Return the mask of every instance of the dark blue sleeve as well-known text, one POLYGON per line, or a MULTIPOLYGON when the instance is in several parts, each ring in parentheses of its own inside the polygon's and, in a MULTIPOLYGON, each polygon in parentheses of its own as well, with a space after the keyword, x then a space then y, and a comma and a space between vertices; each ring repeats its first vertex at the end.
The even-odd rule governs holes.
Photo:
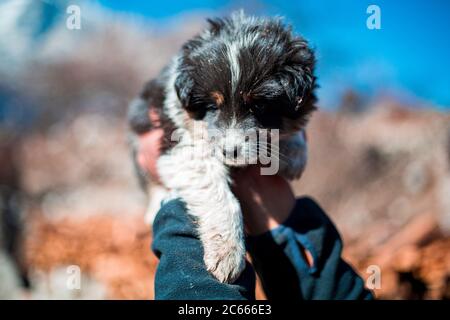
POLYGON ((162 205, 155 219, 153 226, 153 240, 152 249, 160 260, 155 277, 155 299, 196 300, 203 299, 234 300, 254 300, 255 282, 255 272, 248 262, 245 270, 236 282, 232 284, 224 284, 219 282, 207 271, 203 261, 203 250, 202 245, 195 232, 195 220, 187 214, 183 203, 178 200, 172 200, 162 205))
POLYGON ((341 258, 342 248, 342 242, 339 234, 332 222, 319 206, 311 198, 300 198, 287 221, 282 225, 271 231, 259 236, 247 238, 247 248, 252 258, 253 264, 260 277, 265 292, 268 298, 273 300, 334 299, 373 299, 372 295, 364 286, 364 282, 348 264, 341 258), (312 267, 307 264, 300 250, 300 246, 308 250, 313 257, 314 263, 312 267))

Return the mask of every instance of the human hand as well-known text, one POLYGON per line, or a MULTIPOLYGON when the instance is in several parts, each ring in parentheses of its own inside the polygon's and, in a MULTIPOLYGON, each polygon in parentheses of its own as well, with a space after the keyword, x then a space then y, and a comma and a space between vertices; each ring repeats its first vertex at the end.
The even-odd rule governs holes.
POLYGON ((244 217, 244 222, 246 230, 249 235, 259 235, 280 225, 288 218, 295 205, 295 196, 288 182, 282 177, 278 175, 261 175, 259 166, 253 165, 237 171, 234 175, 233 191, 237 197, 239 199, 244 217))
MULTIPOLYGON (((256 165, 252 165, 237 172, 234 177, 233 191, 239 200, 243 213, 245 229, 250 236, 257 236, 275 228, 284 223, 288 218, 292 212, 296 203, 296 199, 292 189, 286 179, 278 175, 261 175, 260 167, 256 165)), ((307 264, 311 267, 314 265, 314 260, 310 251, 301 246, 299 249, 307 264)))

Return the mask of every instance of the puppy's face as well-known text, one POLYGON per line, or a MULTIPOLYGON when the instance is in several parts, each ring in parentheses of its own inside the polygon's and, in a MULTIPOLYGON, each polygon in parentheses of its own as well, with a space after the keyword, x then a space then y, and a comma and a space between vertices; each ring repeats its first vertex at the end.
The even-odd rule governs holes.
POLYGON ((225 161, 230 165, 244 164, 257 155, 257 145, 254 133, 261 129, 279 129, 280 135, 289 135, 299 130, 306 122, 309 115, 315 108, 314 104, 316 100, 313 91, 315 87, 315 78, 313 73, 315 60, 312 50, 308 48, 306 41, 292 35, 290 29, 283 26, 279 20, 269 20, 247 17, 242 14, 235 14, 230 19, 220 20, 209 20, 210 28, 205 32, 184 45, 177 72, 175 88, 182 105, 192 120, 201 121, 208 131, 213 132, 213 143, 225 156, 225 161))

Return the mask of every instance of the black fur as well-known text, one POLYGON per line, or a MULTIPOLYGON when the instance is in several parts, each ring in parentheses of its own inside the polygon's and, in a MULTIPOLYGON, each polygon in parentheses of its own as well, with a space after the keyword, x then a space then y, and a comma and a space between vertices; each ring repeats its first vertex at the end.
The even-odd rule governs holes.
POLYGON ((218 107, 211 96, 212 92, 220 92, 224 98, 223 105, 219 106, 220 111, 217 117, 213 117, 217 127, 225 127, 232 117, 236 116, 238 121, 246 119, 250 126, 262 128, 274 128, 290 131, 292 121, 283 121, 287 119, 297 121, 299 125, 304 125, 309 115, 315 108, 316 98, 314 94, 315 84, 314 68, 315 62, 314 54, 304 39, 293 35, 290 27, 285 27, 279 19, 252 19, 237 15, 232 18, 209 20, 209 33, 203 33, 189 41, 182 48, 182 55, 175 86, 179 98, 184 108, 196 119, 203 119, 209 113, 217 113, 218 107), (238 60, 240 75, 236 88, 232 90, 231 62, 227 54, 227 48, 231 43, 240 41, 244 44, 239 47, 238 60), (247 39, 256 39, 247 45, 244 40, 247 39))

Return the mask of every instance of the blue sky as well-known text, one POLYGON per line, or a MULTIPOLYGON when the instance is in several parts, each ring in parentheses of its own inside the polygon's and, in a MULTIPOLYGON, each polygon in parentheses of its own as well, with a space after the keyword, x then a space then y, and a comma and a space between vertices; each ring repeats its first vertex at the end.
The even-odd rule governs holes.
POLYGON ((243 7, 250 13, 269 15, 281 15, 294 25, 296 31, 305 36, 316 49, 319 61, 318 68, 319 82, 321 86, 319 93, 321 100, 325 106, 332 107, 339 103, 339 97, 342 92, 351 87, 370 97, 378 94, 393 95, 403 100, 434 104, 446 109, 450 109, 450 29, 450 1, 442 0, 427 1, 411 0, 407 1, 397 0, 341 0, 299 0, 295 1, 253 0, 247 1, 189 0, 177 1, 97 0, 101 5, 118 12, 138 14, 162 24, 179 14, 195 11, 206 11, 218 15, 226 14, 232 10, 243 7), (381 30, 370 30, 366 28, 367 8, 371 4, 377 4, 381 10, 381 30))

